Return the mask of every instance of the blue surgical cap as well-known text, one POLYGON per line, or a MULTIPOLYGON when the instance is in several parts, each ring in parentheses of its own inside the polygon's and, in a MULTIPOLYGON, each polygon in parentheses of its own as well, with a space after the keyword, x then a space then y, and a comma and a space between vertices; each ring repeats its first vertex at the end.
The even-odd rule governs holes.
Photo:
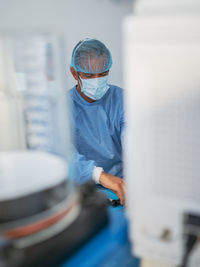
POLYGON ((112 64, 112 57, 110 52, 106 46, 101 42, 99 40, 93 39, 86 39, 84 40, 79 42, 75 47, 72 53, 72 57, 70 66, 74 67, 74 69, 78 72, 88 73, 93 74, 105 72, 109 70, 111 68, 112 64))

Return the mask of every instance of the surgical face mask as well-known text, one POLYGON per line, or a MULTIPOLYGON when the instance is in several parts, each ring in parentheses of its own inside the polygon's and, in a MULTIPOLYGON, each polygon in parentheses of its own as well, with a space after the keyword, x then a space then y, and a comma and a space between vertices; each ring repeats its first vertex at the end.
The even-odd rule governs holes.
POLYGON ((90 98, 94 100, 98 100, 104 96, 108 90, 109 89, 108 82, 108 74, 107 76, 96 78, 84 79, 80 78, 81 82, 81 89, 82 93, 83 93, 90 98))

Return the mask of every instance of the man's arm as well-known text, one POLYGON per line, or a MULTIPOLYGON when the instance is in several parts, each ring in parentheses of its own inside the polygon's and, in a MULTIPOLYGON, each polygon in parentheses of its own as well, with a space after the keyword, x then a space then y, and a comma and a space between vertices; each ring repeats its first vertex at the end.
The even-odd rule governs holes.
POLYGON ((78 184, 82 184, 92 179, 92 175, 95 167, 97 165, 95 161, 93 160, 88 160, 85 156, 81 154, 74 148, 74 161, 76 169, 75 172, 76 173, 75 180, 78 184))
POLYGON ((94 171, 97 166, 96 162, 92 160, 88 160, 84 155, 81 155, 74 147, 74 154, 76 170, 76 175, 75 180, 80 184, 82 184, 89 180, 93 179, 95 180, 95 181, 99 180, 99 183, 106 188, 107 188, 114 192, 119 198, 122 205, 124 204, 125 200, 124 196, 125 192, 125 185, 124 180, 115 176, 102 171, 99 173, 99 177, 98 179, 94 179, 93 177, 94 173, 94 171))

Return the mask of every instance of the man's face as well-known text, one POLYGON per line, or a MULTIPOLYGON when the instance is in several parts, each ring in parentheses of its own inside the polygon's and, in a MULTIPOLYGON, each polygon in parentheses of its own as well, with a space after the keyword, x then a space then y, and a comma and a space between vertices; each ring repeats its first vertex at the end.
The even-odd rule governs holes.
POLYGON ((76 81, 77 79, 78 86, 77 84, 77 89, 80 94, 86 101, 90 102, 94 102, 96 100, 91 99, 85 95, 81 92, 81 83, 80 78, 83 79, 87 79, 98 78, 106 76, 109 74, 109 70, 101 73, 93 74, 86 73, 82 72, 76 72, 76 71, 72 66, 70 69, 73 76, 76 81))

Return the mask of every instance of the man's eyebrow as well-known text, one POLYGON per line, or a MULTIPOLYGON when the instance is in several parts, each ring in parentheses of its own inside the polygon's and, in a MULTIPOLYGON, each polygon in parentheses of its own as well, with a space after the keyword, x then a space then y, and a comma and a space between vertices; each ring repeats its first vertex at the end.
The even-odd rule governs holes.
POLYGON ((104 71, 106 72, 101 73, 101 75, 107 74, 108 72, 109 71, 104 71))
MULTIPOLYGON (((95 73, 82 73, 83 75, 87 77, 88 75, 88 77, 91 76, 95 75, 95 73)), ((98 73, 101 75, 104 75, 108 73, 110 71, 106 71, 102 73, 98 73)))

